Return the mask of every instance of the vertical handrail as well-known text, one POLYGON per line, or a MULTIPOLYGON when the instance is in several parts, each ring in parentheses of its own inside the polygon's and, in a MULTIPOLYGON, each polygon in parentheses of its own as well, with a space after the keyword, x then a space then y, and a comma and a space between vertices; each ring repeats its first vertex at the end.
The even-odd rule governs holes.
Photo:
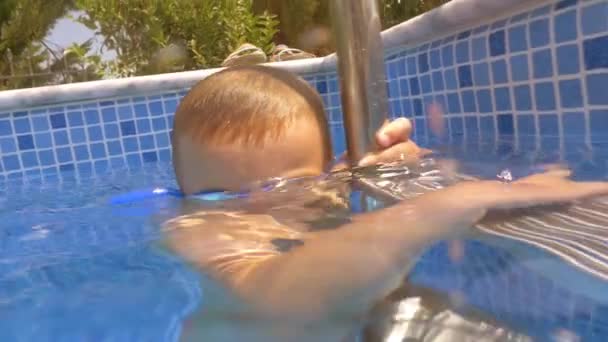
POLYGON ((340 79, 345 134, 350 163, 356 164, 365 154, 374 148, 374 134, 386 120, 388 111, 383 46, 381 36, 381 24, 377 0, 331 0, 331 11, 338 58, 338 68, 340 79))

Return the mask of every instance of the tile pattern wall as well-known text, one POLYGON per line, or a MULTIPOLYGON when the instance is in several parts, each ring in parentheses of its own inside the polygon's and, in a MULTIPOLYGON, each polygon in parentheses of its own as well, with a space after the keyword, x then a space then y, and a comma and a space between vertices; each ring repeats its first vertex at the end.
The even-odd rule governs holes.
MULTIPOLYGON (((544 6, 476 27, 414 47, 409 47, 386 58, 391 117, 402 115, 415 119, 416 128, 415 139, 423 141, 430 137, 425 112, 430 103, 440 103, 444 109, 448 136, 452 138, 512 140, 519 149, 562 148, 566 153, 579 154, 581 146, 605 140, 608 134, 608 100, 603 87, 608 81, 608 0, 561 0, 551 2, 544 6)), ((169 135, 173 114, 185 90, 143 97, 121 98, 19 110, 9 113, 0 113, 0 176, 49 175, 72 170, 85 173, 125 166, 136 167, 143 163, 170 159, 169 135)), ((335 73, 305 76, 321 94, 325 102, 337 153, 345 149, 338 84, 335 73)))

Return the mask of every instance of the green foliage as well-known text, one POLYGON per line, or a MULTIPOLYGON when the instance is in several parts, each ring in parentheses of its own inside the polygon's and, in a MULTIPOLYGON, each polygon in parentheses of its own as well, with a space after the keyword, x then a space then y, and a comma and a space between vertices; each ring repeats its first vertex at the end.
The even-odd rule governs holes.
POLYGON ((381 4, 383 26, 386 28, 396 25, 416 16, 420 15, 434 8, 449 2, 451 0, 379 0, 381 4))
POLYGON ((53 76, 47 72, 44 63, 48 58, 48 51, 42 40, 54 25, 72 6, 73 0, 56 0, 52 1, 40 0, 0 0, 0 76, 0 89, 9 89, 27 87, 47 84, 53 80, 53 76), (17 75, 29 75, 23 77, 17 75), (32 73, 37 75, 32 77, 32 73))
POLYGON ((107 65, 107 70, 114 76, 120 77, 170 71, 198 69, 219 66, 226 56, 244 42, 248 42, 264 48, 268 53, 273 49, 272 38, 276 34, 278 23, 273 15, 267 12, 257 15, 252 12, 252 0, 77 0, 78 7, 84 13, 78 20, 95 31, 104 39, 104 47, 116 52, 117 58, 107 65))

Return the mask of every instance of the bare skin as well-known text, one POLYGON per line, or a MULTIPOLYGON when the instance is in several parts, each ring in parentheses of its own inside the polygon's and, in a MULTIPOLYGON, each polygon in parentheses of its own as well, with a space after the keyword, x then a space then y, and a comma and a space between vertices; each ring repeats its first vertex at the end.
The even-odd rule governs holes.
MULTIPOLYGON (((357 216, 337 230, 309 231, 283 224, 270 215, 256 215, 237 212, 197 212, 169 221, 167 238, 171 247, 188 261, 210 276, 217 286, 217 294, 206 302, 193 329, 184 331, 185 340, 258 341, 339 341, 347 337, 374 303, 398 287, 420 253, 437 240, 458 236, 484 217, 488 210, 520 208, 549 204, 565 203, 608 194, 608 183, 600 182, 579 183, 568 180, 569 172, 562 170, 553 170, 543 174, 534 175, 509 184, 492 181, 465 182, 382 210, 357 216), (296 239, 304 242, 286 252, 279 252, 271 246, 275 238, 296 239)), ((320 174, 324 168, 318 128, 301 122, 288 129, 282 140, 262 149, 234 146, 215 148, 201 148, 186 139, 180 143, 191 154, 191 158, 207 182, 203 188, 239 189, 250 182, 271 177, 296 177, 320 174)), ((380 151, 364 159, 364 164, 393 160, 395 155, 423 153, 421 149, 408 140, 411 125, 402 121, 384 126, 377 136, 380 151)))

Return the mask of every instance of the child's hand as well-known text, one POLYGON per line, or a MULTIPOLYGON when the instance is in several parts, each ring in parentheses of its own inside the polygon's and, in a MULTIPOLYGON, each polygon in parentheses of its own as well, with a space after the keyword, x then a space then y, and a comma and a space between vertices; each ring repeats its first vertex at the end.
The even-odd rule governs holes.
POLYGON ((359 166, 366 166, 375 164, 392 162, 412 158, 417 158, 429 153, 430 151, 421 148, 414 143, 410 138, 412 130, 412 125, 409 119, 403 118, 399 118, 391 122, 387 122, 376 134, 376 143, 380 150, 369 154, 359 162, 359 166))

